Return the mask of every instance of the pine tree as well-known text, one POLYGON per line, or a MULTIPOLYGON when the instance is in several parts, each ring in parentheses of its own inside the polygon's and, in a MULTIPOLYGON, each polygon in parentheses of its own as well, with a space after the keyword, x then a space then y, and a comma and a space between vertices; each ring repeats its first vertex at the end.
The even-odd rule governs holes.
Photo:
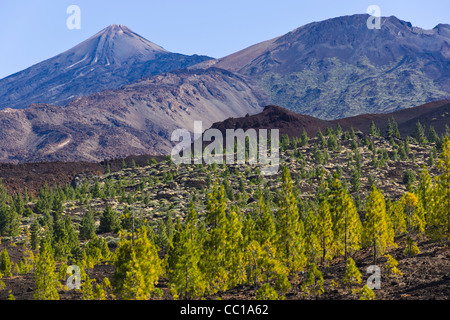
POLYGON ((327 146, 329 150, 337 150, 339 145, 338 141, 335 135, 331 133, 327 141, 327 146))
POLYGON ((226 232, 225 259, 226 263, 225 268, 227 271, 228 286, 231 288, 237 285, 245 283, 246 279, 244 255, 243 248, 244 250, 243 236, 241 231, 242 229, 242 225, 238 218, 235 210, 231 210, 227 218, 225 228, 226 232))
POLYGON ((23 200, 20 194, 16 194, 13 198, 13 204, 16 212, 19 216, 23 216, 25 211, 24 204, 23 200))
POLYGON ((323 265, 327 260, 331 260, 333 258, 331 250, 333 246, 334 241, 333 224, 332 217, 329 204, 327 200, 323 200, 320 204, 317 217, 317 224, 316 235, 318 239, 320 248, 322 254, 321 259, 323 265))
MULTIPOLYGON (((259 198, 258 205, 258 218, 256 222, 256 226, 257 238, 260 244, 263 245, 267 242, 274 243, 276 240, 276 230, 274 220, 269 208, 265 202, 262 193, 259 198)), ((246 244, 250 242, 247 238, 246 244)))
POLYGON ((248 212, 243 222, 242 232, 243 238, 243 242, 248 245, 251 241, 256 240, 259 236, 259 232, 256 227, 256 222, 254 221, 250 212, 248 212))
POLYGON ((115 188, 111 178, 107 178, 105 181, 104 190, 104 196, 107 197, 112 198, 116 196, 117 192, 115 188))
POLYGON ((368 285, 364 285, 364 286, 361 291, 361 295, 359 300, 375 300, 376 298, 376 296, 372 289, 369 288, 368 285))
POLYGON ((403 181, 403 183, 407 186, 407 190, 411 190, 412 188, 412 186, 416 180, 416 176, 414 172, 410 169, 407 169, 404 174, 403 181))
POLYGON ((1 274, 5 277, 11 277, 12 275, 11 269, 12 267, 10 259, 10 257, 6 248, 4 248, 1 255, 0 262, 0 274, 1 274))
POLYGON ((390 138, 394 137, 399 138, 400 138, 400 133, 398 129, 398 125, 393 116, 388 120, 387 133, 387 137, 390 138))
POLYGON ((351 258, 349 258, 346 263, 346 271, 342 281, 345 285, 350 285, 359 284, 362 282, 361 278, 361 274, 356 265, 354 260, 351 258))
POLYGON ((287 275, 289 271, 287 267, 279 260, 275 256, 275 248, 267 242, 263 247, 255 240, 248 244, 245 253, 248 285, 252 285, 258 289, 263 282, 268 283, 273 283, 275 290, 282 292, 285 292, 291 288, 291 284, 289 283, 287 275))
POLYGON ((438 144, 440 141, 439 135, 438 135, 433 126, 431 126, 429 127, 428 140, 429 142, 438 144))
POLYGON ((304 224, 305 244, 305 254, 307 258, 307 262, 309 264, 318 262, 321 257, 323 252, 321 248, 320 243, 318 231, 318 218, 313 210, 310 209, 302 220, 303 220, 304 224))
POLYGON ((173 216, 173 213, 170 209, 167 213, 167 215, 164 222, 166 227, 166 232, 169 243, 169 244, 172 242, 173 236, 175 232, 175 228, 173 216))
POLYGON ((303 281, 301 285, 301 289, 304 295, 311 295, 311 294, 315 296, 321 295, 324 291, 324 290, 323 286, 324 282, 323 276, 321 272, 314 263, 309 266, 305 281, 303 281))
POLYGON ((4 236, 17 237, 20 233, 20 217, 16 211, 15 208, 8 205, 4 203, 0 203, 0 235, 4 236))
POLYGON ((31 239, 30 232, 27 228, 26 231, 26 236, 25 241, 23 245, 23 251, 24 249, 23 255, 23 259, 19 262, 20 268, 22 274, 27 274, 31 271, 34 266, 35 257, 31 247, 31 239))
POLYGON ((398 278, 403 276, 403 273, 397 268, 398 264, 398 261, 390 255, 388 254, 385 255, 387 261, 385 265, 385 269, 387 272, 387 274, 389 277, 398 278))
POLYGON ((419 120, 416 124, 414 135, 414 137, 420 145, 424 146, 425 145, 429 142, 428 141, 425 134, 425 130, 423 126, 421 124, 419 120))
POLYGON ((158 255, 157 248, 149 239, 147 235, 147 230, 144 226, 142 229, 138 230, 134 241, 128 238, 128 234, 122 234, 116 252, 116 258, 114 262, 115 269, 114 273, 113 282, 115 290, 120 293, 123 299, 149 299, 151 295, 155 290, 155 286, 158 280, 163 273, 162 263, 158 255))
POLYGON ((80 238, 85 240, 89 240, 93 238, 95 235, 96 228, 95 223, 94 214, 90 207, 89 209, 88 207, 88 211, 83 215, 80 227, 79 234, 80 238))
POLYGON ((387 206, 387 214, 391 222, 392 228, 393 228, 394 236, 399 236, 406 232, 407 230, 407 226, 405 217, 404 208, 401 202, 399 201, 391 202, 389 198, 387 206))
POLYGON ((49 239, 43 239, 39 252, 36 257, 36 263, 34 275, 35 283, 34 295, 34 299, 39 300, 59 300, 58 288, 60 284, 60 282, 58 286, 57 278, 55 263, 51 246, 49 239))
POLYGON ((52 206, 52 199, 48 185, 45 183, 43 189, 42 187, 39 191, 38 198, 37 202, 35 206, 36 213, 45 215, 47 213, 49 214, 51 210, 52 206))
POLYGON ((363 229, 363 238, 365 243, 373 248, 373 253, 374 265, 376 265, 376 258, 378 254, 383 254, 387 247, 388 246, 394 244, 393 233, 389 228, 391 228, 390 222, 386 213, 386 208, 384 196, 382 194, 374 185, 367 199, 366 212, 363 229))
POLYGON ((30 228, 31 240, 31 248, 34 250, 38 249, 40 243, 40 239, 41 227, 37 219, 38 218, 34 218, 30 228))
POLYGON ((352 169, 350 174, 351 176, 351 191, 354 192, 359 192, 361 187, 361 183, 360 182, 361 178, 358 170, 356 169, 352 169))
POLYGON ((64 222, 63 215, 64 209, 62 199, 57 196, 56 195, 53 199, 52 210, 51 208, 52 219, 52 223, 53 243, 55 243, 64 238, 65 234, 64 222))
POLYGON ((372 119, 370 126, 369 134, 370 134, 374 136, 378 136, 379 130, 376 126, 373 120, 372 119))
POLYGON ((437 235, 441 239, 450 239, 450 141, 447 136, 444 141, 443 150, 440 156, 437 166, 440 173, 436 178, 435 195, 436 193, 436 206, 434 212, 433 210, 432 224, 436 230, 437 235))
POLYGON ((334 246, 337 253, 344 255, 344 259, 347 260, 348 254, 359 250, 361 246, 361 242, 362 224, 354 202, 349 193, 341 187, 338 179, 335 179, 336 190, 331 195, 330 203, 332 210, 333 224, 334 246))
POLYGON ((214 183, 212 190, 207 196, 207 207, 206 222, 213 228, 217 227, 220 221, 224 221, 226 214, 226 206, 225 189, 223 185, 218 186, 216 181, 214 183))
MULTIPOLYGON (((9 195, 0 178, 0 236, 6 236, 15 237, 20 234, 20 216, 14 205, 10 206, 8 203, 14 202, 9 195)), ((22 205, 23 208, 23 202, 22 205)))
POLYGON ((222 184, 219 189, 216 182, 207 197, 207 206, 206 221, 209 226, 210 230, 204 243, 203 256, 201 266, 202 272, 203 272, 208 283, 208 287, 207 291, 212 294, 218 291, 222 291, 228 289, 228 275, 226 269, 226 259, 225 255, 226 249, 226 225, 227 221, 226 214, 226 199, 224 186, 222 184))
POLYGON ((168 247, 170 242, 168 237, 167 234, 167 230, 166 225, 162 219, 158 220, 156 228, 156 237, 155 242, 158 247, 162 249, 168 247))
POLYGON ((92 197, 95 198, 101 198, 103 194, 102 193, 102 192, 99 181, 100 180, 96 179, 93 186, 91 190, 92 197))
POLYGON ((301 146, 303 147, 307 145, 308 145, 309 139, 308 135, 305 129, 304 128, 301 136, 301 146))
POLYGON ((90 278, 85 272, 83 279, 83 283, 81 286, 82 300, 93 300, 95 299, 93 286, 93 282, 95 282, 95 279, 90 279, 90 278))
POLYGON ((64 220, 66 236, 65 238, 66 240, 66 244, 68 251, 68 258, 75 258, 75 260, 80 253, 80 244, 78 239, 78 235, 76 231, 73 223, 70 217, 71 216, 66 216, 64 220))
POLYGON ((52 211, 53 213, 53 227, 52 242, 52 246, 54 250, 54 258, 57 260, 62 261, 66 260, 69 256, 73 255, 79 246, 78 237, 72 222, 69 216, 63 216, 62 214, 63 210, 61 200, 56 198, 55 199, 55 203, 61 203, 55 205, 52 211))
POLYGON ((197 214, 191 201, 191 203, 184 229, 175 233, 173 241, 170 246, 168 252, 168 270, 169 286, 171 290, 176 298, 185 299, 189 300, 203 296, 207 285, 199 266, 201 255, 201 242, 199 238, 199 234, 197 228, 197 214))
POLYGON ((407 251, 410 255, 412 252, 412 248, 414 244, 413 240, 413 236, 415 232, 425 232, 425 220, 421 213, 422 213, 418 198, 413 193, 407 192, 403 196, 400 200, 403 206, 406 222, 408 235, 407 240, 408 246, 407 251))
POLYGON ((120 219, 118 213, 112 209, 111 205, 107 205, 100 219, 100 223, 99 230, 100 233, 115 232, 119 231, 121 226, 120 225, 120 219))
POLYGON ((423 207, 425 215, 425 222, 428 222, 428 218, 427 214, 433 212, 435 203, 434 200, 434 190, 433 192, 434 187, 432 181, 432 180, 426 167, 424 165, 419 174, 419 180, 418 187, 416 193, 423 207))
POLYGON ((340 124, 338 122, 338 124, 335 131, 336 136, 339 137, 343 134, 343 130, 340 124))
POLYGON ((279 298, 279 296, 276 290, 268 283, 264 283, 260 288, 260 289, 256 291, 255 296, 256 300, 278 300, 279 298))
POLYGON ((105 168, 105 172, 104 172, 106 175, 111 173, 111 170, 110 165, 111 164, 107 163, 105 168))
POLYGON ((95 300, 107 300, 108 296, 111 296, 111 298, 114 298, 114 295, 112 293, 112 286, 108 278, 106 276, 100 284, 96 285, 94 295, 95 300))
POLYGON ((282 178, 282 183, 279 200, 279 206, 277 214, 276 226, 278 238, 276 242, 277 253, 280 260, 284 262, 290 271, 290 273, 295 273, 303 270, 306 265, 306 257, 304 249, 305 240, 304 235, 304 228, 303 223, 299 218, 298 206, 293 191, 293 183, 289 171, 287 167, 283 167, 282 178))
POLYGON ((319 142, 318 143, 318 144, 321 149, 325 148, 326 141, 320 129, 318 129, 317 136, 319 142))

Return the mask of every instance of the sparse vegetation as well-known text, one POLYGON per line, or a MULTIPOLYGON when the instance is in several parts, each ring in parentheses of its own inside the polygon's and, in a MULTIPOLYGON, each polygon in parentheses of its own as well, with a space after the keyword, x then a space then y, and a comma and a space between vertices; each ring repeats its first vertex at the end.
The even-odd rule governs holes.
POLYGON ((35 199, 19 194, 10 195, 3 186, 0 191, 0 214, 12 220, 3 219, 0 225, 2 255, 0 265, 1 278, 5 286, 0 292, 2 298, 33 299, 189 299, 234 297, 231 292, 246 291, 246 298, 281 299, 317 299, 334 295, 341 282, 347 289, 339 292, 341 298, 374 299, 380 293, 365 287, 360 267, 368 263, 382 265, 387 275, 399 282, 408 275, 397 259, 399 255, 413 259, 420 251, 424 238, 433 242, 437 247, 448 244, 450 235, 449 204, 450 141, 444 136, 441 150, 434 144, 422 145, 411 139, 400 140, 394 133, 387 139, 373 126, 374 135, 366 136, 359 132, 319 132, 317 137, 308 137, 304 132, 301 139, 283 138, 282 166, 277 176, 262 176, 258 167, 247 165, 176 165, 168 159, 160 162, 148 161, 147 166, 124 166, 123 170, 85 178, 78 186, 43 187, 35 199), (80 266, 81 290, 66 289, 66 270, 69 265, 80 266), (378 159, 399 149, 415 154, 415 163, 408 158, 401 161, 386 157, 381 165, 373 166, 372 154, 378 159), (33 293, 18 292, 13 281, 32 281, 33 293), (432 148, 436 148, 436 166, 427 167, 432 148), (318 154, 328 155, 326 162, 318 154))

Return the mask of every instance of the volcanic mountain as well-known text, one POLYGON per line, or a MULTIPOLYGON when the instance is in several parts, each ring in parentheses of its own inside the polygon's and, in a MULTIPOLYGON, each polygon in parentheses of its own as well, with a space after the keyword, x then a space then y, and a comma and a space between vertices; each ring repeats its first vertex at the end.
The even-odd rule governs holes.
POLYGON ((443 134, 448 128, 450 121, 450 100, 443 100, 429 103, 415 107, 390 113, 372 114, 362 115, 330 121, 324 120, 306 115, 298 114, 281 107, 273 105, 266 106, 262 112, 260 113, 239 118, 230 118, 220 122, 214 123, 211 128, 218 129, 223 133, 228 129, 237 129, 241 128, 245 130, 252 129, 279 129, 280 136, 287 134, 291 137, 300 137, 304 130, 311 136, 315 136, 320 129, 323 133, 327 127, 335 129, 339 124, 343 130, 352 129, 359 130, 365 133, 369 132, 372 120, 382 133, 386 132, 388 122, 392 117, 397 122, 399 131, 403 136, 410 135, 414 133, 417 122, 428 128, 432 125, 438 134, 443 134))
POLYGON ((255 45, 223 58, 204 62, 191 68, 209 67, 213 66, 251 77, 258 80, 260 86, 270 95, 272 103, 296 112, 326 119, 334 119, 370 113, 390 112, 450 97, 450 24, 440 24, 431 30, 425 30, 414 26, 393 16, 381 18, 381 29, 368 29, 367 22, 369 15, 354 15, 335 18, 324 21, 310 23, 284 35, 255 45))
POLYGON ((0 80, 0 109, 7 108, 22 109, 33 103, 44 103, 63 106, 76 97, 80 97, 106 89, 114 89, 144 77, 183 68, 212 58, 197 55, 189 56, 170 52, 140 36, 123 25, 111 25, 90 38, 71 49, 54 57, 0 80))
POLYGON ((27 108, 19 110, 8 108, 0 111, 0 161, 14 163, 49 161, 84 161, 95 162, 134 155, 168 155, 172 149, 171 134, 176 129, 186 129, 192 132, 194 121, 202 121, 204 129, 219 121, 232 117, 238 117, 262 111, 261 102, 267 100, 252 84, 241 77, 225 70, 212 68, 207 70, 195 72, 184 70, 148 77, 114 90, 107 90, 74 100, 64 106, 57 106, 46 104, 33 104, 27 108))

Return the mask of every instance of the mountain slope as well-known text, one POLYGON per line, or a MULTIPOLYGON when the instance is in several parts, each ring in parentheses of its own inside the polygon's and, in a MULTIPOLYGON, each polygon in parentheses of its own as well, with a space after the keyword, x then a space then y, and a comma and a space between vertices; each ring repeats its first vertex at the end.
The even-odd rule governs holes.
POLYGON ((380 30, 369 30, 366 25, 369 15, 352 15, 312 23, 299 28, 283 36, 258 44, 221 59, 202 63, 198 67, 214 66, 258 79, 260 84, 271 97, 271 103, 279 105, 296 112, 326 119, 333 119, 369 113, 388 112, 419 105, 430 101, 450 98, 450 25, 440 24, 432 30, 423 30, 395 17, 382 18, 382 26, 380 30))
POLYGON ((194 121, 201 120, 205 129, 215 122, 231 117, 237 117, 256 113, 262 110, 260 102, 266 100, 252 84, 247 82, 242 78, 224 70, 209 69, 195 72, 181 71, 149 77, 118 89, 104 91, 85 97, 75 99, 63 107, 44 104, 35 104, 21 110, 7 109, 0 111, 0 161, 5 162, 56 161, 93 161, 145 154, 169 154, 172 148, 171 137, 173 130, 180 128, 193 130, 194 121))
POLYGON ((22 71, 0 80, 0 108, 24 108, 33 103, 47 103, 57 105, 64 105, 73 98, 84 96, 106 89, 113 89, 147 76, 184 68, 212 58, 197 55, 189 56, 169 52, 157 45, 143 38, 126 27, 121 25, 111 25, 85 41, 65 52, 22 71))

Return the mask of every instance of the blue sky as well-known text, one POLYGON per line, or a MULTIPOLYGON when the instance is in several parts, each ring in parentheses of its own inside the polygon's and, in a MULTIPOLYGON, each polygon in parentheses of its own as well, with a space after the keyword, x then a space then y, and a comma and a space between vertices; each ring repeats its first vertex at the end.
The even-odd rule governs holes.
POLYGON ((111 24, 123 24, 144 37, 170 51, 186 54, 202 54, 219 58, 259 42, 279 36, 305 24, 338 16, 365 13, 369 5, 379 5, 382 16, 394 15, 403 20, 409 21, 415 26, 430 29, 439 23, 450 23, 450 0, 368 0, 315 0, 311 1, 295 0, 124 0, 117 1, 113 0, 0 0, 0 79, 67 50, 111 24), (66 12, 68 5, 79 5, 81 12, 81 30, 69 30, 66 26, 66 21, 69 16, 66 12))

